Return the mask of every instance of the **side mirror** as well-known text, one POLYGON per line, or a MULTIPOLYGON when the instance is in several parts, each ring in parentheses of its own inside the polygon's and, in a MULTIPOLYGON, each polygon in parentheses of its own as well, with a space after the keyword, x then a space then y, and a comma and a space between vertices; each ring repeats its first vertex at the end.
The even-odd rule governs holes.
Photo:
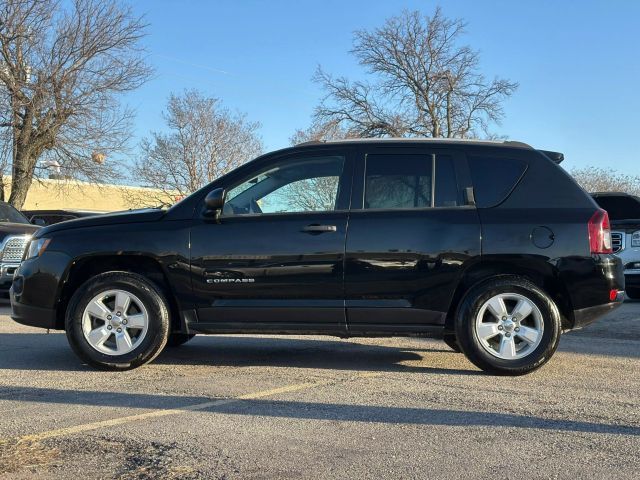
POLYGON ((213 217, 217 220, 225 203, 226 193, 225 189, 221 188, 218 188, 213 190, 207 194, 204 201, 205 207, 203 212, 203 216, 208 217, 213 217))
POLYGON ((33 219, 31 223, 38 226, 46 226, 46 224, 45 220, 41 218, 33 219))

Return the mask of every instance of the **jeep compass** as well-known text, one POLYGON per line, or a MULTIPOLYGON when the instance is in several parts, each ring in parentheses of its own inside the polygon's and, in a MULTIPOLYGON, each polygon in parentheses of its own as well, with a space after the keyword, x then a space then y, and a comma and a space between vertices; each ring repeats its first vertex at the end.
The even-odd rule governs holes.
POLYGON ((542 366, 555 352, 562 332, 586 325, 621 304, 625 292, 622 264, 612 253, 609 218, 559 165, 563 154, 535 149, 523 143, 429 139, 366 140, 307 143, 261 156, 218 179, 167 210, 151 209, 67 221, 35 232, 14 279, 11 295, 14 320, 27 325, 65 330, 71 347, 87 364, 106 369, 131 369, 151 361, 168 345, 181 345, 196 334, 310 334, 342 337, 395 336, 439 336, 454 350, 463 352, 479 369, 501 374, 520 375, 542 366))

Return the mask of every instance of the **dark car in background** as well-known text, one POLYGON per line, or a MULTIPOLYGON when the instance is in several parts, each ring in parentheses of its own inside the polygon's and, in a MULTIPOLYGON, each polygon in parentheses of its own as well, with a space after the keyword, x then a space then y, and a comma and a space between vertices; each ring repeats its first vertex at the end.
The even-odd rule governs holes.
POLYGON ((195 334, 320 334, 341 337, 409 336, 439 336, 483 370, 516 376, 536 369, 552 358, 563 331, 584 326, 620 305, 625 294, 621 260, 612 254, 608 215, 559 165, 563 155, 520 143, 431 139, 385 139, 309 143, 263 155, 218 179, 170 208, 116 213, 56 224, 36 232, 12 286, 12 318, 23 324, 66 331, 70 346, 84 361, 99 368, 119 370, 137 367, 154 359, 166 345, 184 343, 195 334))
POLYGON ((32 225, 25 216, 12 206, 4 202, 0 202, 0 300, 8 300, 14 273, 21 261, 27 245, 30 240, 31 236, 39 227, 32 225))
POLYGON ((640 299, 640 197, 621 192, 596 192, 591 195, 599 205, 608 212, 611 224, 612 245, 614 253, 621 258, 624 268, 626 292, 630 299, 640 299))
POLYGON ((101 211, 81 210, 72 210, 23 210, 22 213, 29 219, 30 223, 40 226, 46 226, 58 223, 64 221, 93 216, 105 213, 101 211))

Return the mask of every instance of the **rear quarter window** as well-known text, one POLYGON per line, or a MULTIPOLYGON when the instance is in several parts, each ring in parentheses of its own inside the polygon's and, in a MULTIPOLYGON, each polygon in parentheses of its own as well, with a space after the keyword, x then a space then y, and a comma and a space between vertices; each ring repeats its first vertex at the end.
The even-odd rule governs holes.
POLYGON ((469 164, 476 202, 476 205, 481 208, 493 207, 501 203, 507 198, 523 175, 527 168, 527 162, 518 159, 487 156, 469 156, 469 164))

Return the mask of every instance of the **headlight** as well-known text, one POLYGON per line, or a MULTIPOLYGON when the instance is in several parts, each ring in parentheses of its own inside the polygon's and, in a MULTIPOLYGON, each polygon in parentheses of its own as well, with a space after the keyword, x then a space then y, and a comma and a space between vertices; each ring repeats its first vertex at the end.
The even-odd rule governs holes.
POLYGON ((28 248, 27 254, 25 259, 30 259, 42 255, 50 243, 51 239, 47 238, 40 238, 31 241, 28 248))

